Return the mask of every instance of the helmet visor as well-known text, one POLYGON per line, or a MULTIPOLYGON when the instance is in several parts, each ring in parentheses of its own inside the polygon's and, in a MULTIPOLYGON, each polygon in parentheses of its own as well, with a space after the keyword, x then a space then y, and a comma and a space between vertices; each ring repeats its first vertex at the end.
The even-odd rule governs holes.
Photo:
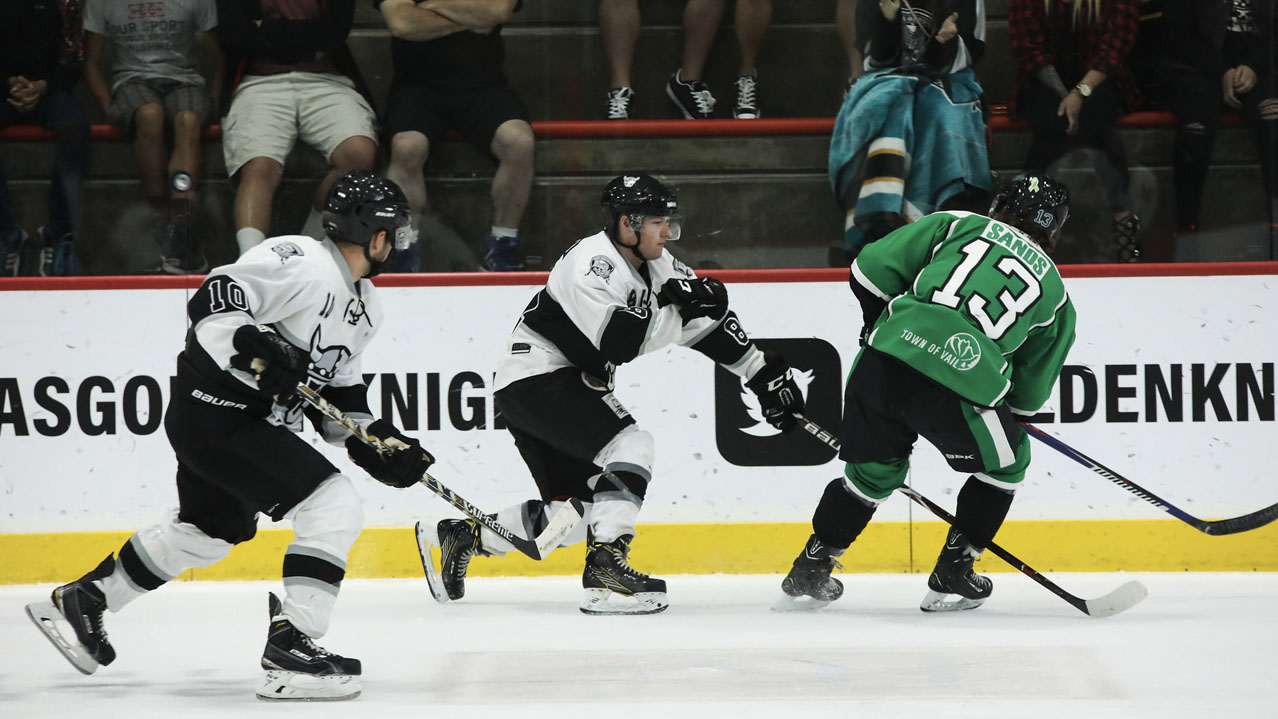
POLYGON ((682 215, 674 214, 673 215, 657 216, 642 216, 643 225, 647 227, 652 227, 660 231, 668 229, 669 233, 668 241, 676 241, 680 239, 683 219, 682 215))

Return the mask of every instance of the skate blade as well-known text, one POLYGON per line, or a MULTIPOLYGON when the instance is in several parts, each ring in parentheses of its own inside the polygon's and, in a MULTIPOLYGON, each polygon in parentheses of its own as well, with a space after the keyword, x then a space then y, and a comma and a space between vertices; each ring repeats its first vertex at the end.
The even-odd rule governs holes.
POLYGON ((54 646, 77 670, 86 675, 94 674, 100 665, 76 640, 69 640, 58 625, 60 624, 68 630, 70 636, 74 637, 74 632, 62 613, 49 600, 26 605, 26 613, 31 620, 54 646))
POLYGON ((317 676, 280 670, 266 670, 263 685, 255 692, 258 699, 266 701, 337 701, 353 699, 360 695, 361 687, 358 676, 351 675, 317 676))
POLYGON ((606 589, 584 589, 585 595, 579 607, 581 612, 590 615, 642 615, 663 612, 668 606, 667 594, 660 592, 637 593, 630 596, 619 595, 606 589))
POLYGON ((941 593, 930 589, 920 605, 920 609, 925 612, 933 613, 959 611, 974 609, 980 606, 985 602, 985 598, 977 599, 970 599, 953 594, 941 593), (954 597, 948 600, 947 597, 954 597))
POLYGON ((440 571, 431 550, 440 547, 436 530, 423 527, 422 522, 417 522, 415 526, 416 539, 420 557, 429 590, 434 599, 441 604, 449 601, 440 571))
POLYGON ((808 612, 818 610, 830 604, 830 600, 822 600, 807 596, 795 597, 788 595, 783 595, 779 600, 772 605, 771 610, 778 613, 808 612))

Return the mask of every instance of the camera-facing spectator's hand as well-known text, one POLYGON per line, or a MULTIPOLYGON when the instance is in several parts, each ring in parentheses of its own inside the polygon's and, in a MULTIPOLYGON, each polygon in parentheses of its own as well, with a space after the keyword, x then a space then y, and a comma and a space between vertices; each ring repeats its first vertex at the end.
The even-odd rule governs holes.
POLYGON ((890 21, 895 20, 899 12, 901 3, 900 0, 879 0, 879 6, 884 18, 890 21))
POLYGON ((1237 98, 1235 92, 1235 77, 1237 73, 1237 68, 1230 68, 1224 72, 1221 79, 1222 95, 1224 102, 1231 107, 1237 109, 1241 107, 1241 103, 1237 98))
POLYGON ((1259 103, 1258 107, 1260 118, 1266 121, 1278 120, 1278 99, 1274 98, 1267 98, 1259 103))
POLYGON ((1234 83, 1234 92, 1236 97, 1242 95, 1246 94, 1252 90, 1256 84, 1257 78, 1255 71, 1247 65, 1241 65, 1235 68, 1234 83))
POLYGON ((935 37, 938 43, 944 44, 954 38, 958 33, 957 27, 958 13, 954 12, 945 19, 935 37))
POLYGON ((1078 129, 1078 117, 1082 107, 1083 99, 1080 93, 1071 91, 1063 98, 1058 106, 1057 116, 1062 116, 1066 117, 1068 123, 1067 128, 1067 135, 1071 136, 1077 133, 1078 129))

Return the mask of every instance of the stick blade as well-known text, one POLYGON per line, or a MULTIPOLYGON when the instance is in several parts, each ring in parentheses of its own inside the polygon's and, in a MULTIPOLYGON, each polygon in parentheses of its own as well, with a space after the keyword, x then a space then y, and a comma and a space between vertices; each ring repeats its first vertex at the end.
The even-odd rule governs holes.
POLYGON ((448 602, 449 598, 445 589, 440 571, 436 566, 432 554, 432 549, 440 547, 436 531, 418 521, 415 525, 416 541, 420 558, 430 593, 437 602, 442 603, 448 602))
POLYGON ((539 560, 549 555, 576 527, 583 517, 584 510, 582 502, 578 499, 572 498, 562 507, 548 523, 544 530, 535 538, 534 549, 538 556, 533 558, 539 560))
POLYGON ((1212 536, 1221 536, 1253 530, 1267 525, 1278 519, 1278 503, 1247 515, 1235 518, 1205 522, 1200 528, 1203 532, 1212 536))
POLYGON ((62 655, 81 673, 87 675, 93 674, 100 665, 74 638, 74 634, 62 614, 51 602, 46 600, 29 604, 25 608, 27 615, 35 625, 62 655), (65 634, 58 626, 66 627, 65 634))
POLYGON ((1112 616, 1127 610, 1144 600, 1148 595, 1148 591, 1145 586, 1138 581, 1132 580, 1101 597, 1085 600, 1085 611, 1090 616, 1101 618, 1112 616))

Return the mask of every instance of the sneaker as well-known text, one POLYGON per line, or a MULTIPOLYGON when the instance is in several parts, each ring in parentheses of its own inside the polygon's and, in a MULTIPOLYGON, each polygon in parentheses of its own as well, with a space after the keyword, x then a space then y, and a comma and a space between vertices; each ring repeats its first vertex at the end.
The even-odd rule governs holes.
POLYGON ((951 527, 944 546, 933 571, 928 580, 929 591, 919 607, 926 612, 954 611, 978 608, 992 592, 992 580, 973 571, 973 564, 983 551, 971 545, 963 532, 951 527), (946 600, 948 595, 957 595, 957 600, 946 600))
POLYGON ((43 240, 43 245, 40 251, 38 264, 40 276, 73 276, 82 274, 81 262, 75 244, 75 233, 67 233, 59 237, 54 237, 46 233, 44 225, 38 229, 37 233, 43 240))
POLYGON ((161 271, 170 274, 181 275, 206 273, 209 267, 207 260, 196 246, 193 237, 189 218, 175 218, 168 226, 164 236, 164 242, 161 247, 161 271))
POLYGON ((794 561, 792 568, 782 582, 782 591, 791 598, 808 597, 825 605, 840 598, 844 588, 842 582, 829 576, 835 568, 843 568, 836 558, 846 550, 833 547, 825 543, 813 533, 807 542, 803 550, 794 561))
POLYGON ((634 94, 631 87, 620 87, 609 90, 607 94, 607 120, 626 120, 633 119, 632 107, 634 94))
POLYGON ((465 591, 464 582, 470 561, 476 554, 487 555, 481 548, 479 523, 470 519, 445 519, 438 523, 436 529, 440 554, 440 572, 445 590, 449 600, 457 600, 463 598, 465 591))
POLYGON ((1132 263, 1141 261, 1143 252, 1139 238, 1141 227, 1140 218, 1134 213, 1130 213, 1126 219, 1114 221, 1114 238, 1117 245, 1117 261, 1124 263, 1132 263))
POLYGON ((30 236, 20 228, 15 228, 11 234, 0 241, 0 276, 11 277, 18 276, 21 266, 21 257, 30 236))
POLYGON ((116 656, 103 624, 103 615, 107 607, 104 591, 93 582, 109 577, 115 570, 115 558, 109 554, 95 569, 77 580, 54 589, 48 602, 27 604, 26 611, 29 617, 63 655, 83 674, 93 674, 98 667, 111 664, 116 656), (70 626, 74 633, 73 637, 64 635, 58 627, 64 623, 70 626))
POLYGON ((517 237, 493 237, 488 240, 488 249, 481 263, 481 269, 485 271, 500 272, 520 271, 524 270, 524 264, 518 250, 519 241, 517 237))
POLYGON ((677 71, 670 78, 666 87, 667 94, 686 119, 710 119, 716 101, 705 81, 683 82, 681 78, 681 71, 677 71))
POLYGON ((582 581, 585 596, 579 608, 583 613, 596 615, 607 614, 651 614, 660 612, 668 607, 665 581, 639 572, 628 565, 628 556, 633 535, 624 535, 611 542, 602 543, 591 540, 587 542, 587 557, 582 581), (620 599, 612 600, 612 595, 617 595, 620 599))
POLYGON ((277 596, 270 592, 268 602, 271 621, 261 664, 266 673, 264 684, 257 692, 258 698, 265 700, 298 700, 302 701, 354 699, 361 691, 358 678, 363 670, 359 660, 336 655, 315 644, 311 637, 295 627, 288 618, 281 616, 282 605, 277 596))
POLYGON ((734 119, 757 119, 761 117, 757 94, 757 77, 749 75, 738 76, 736 81, 737 95, 734 111, 734 119))

